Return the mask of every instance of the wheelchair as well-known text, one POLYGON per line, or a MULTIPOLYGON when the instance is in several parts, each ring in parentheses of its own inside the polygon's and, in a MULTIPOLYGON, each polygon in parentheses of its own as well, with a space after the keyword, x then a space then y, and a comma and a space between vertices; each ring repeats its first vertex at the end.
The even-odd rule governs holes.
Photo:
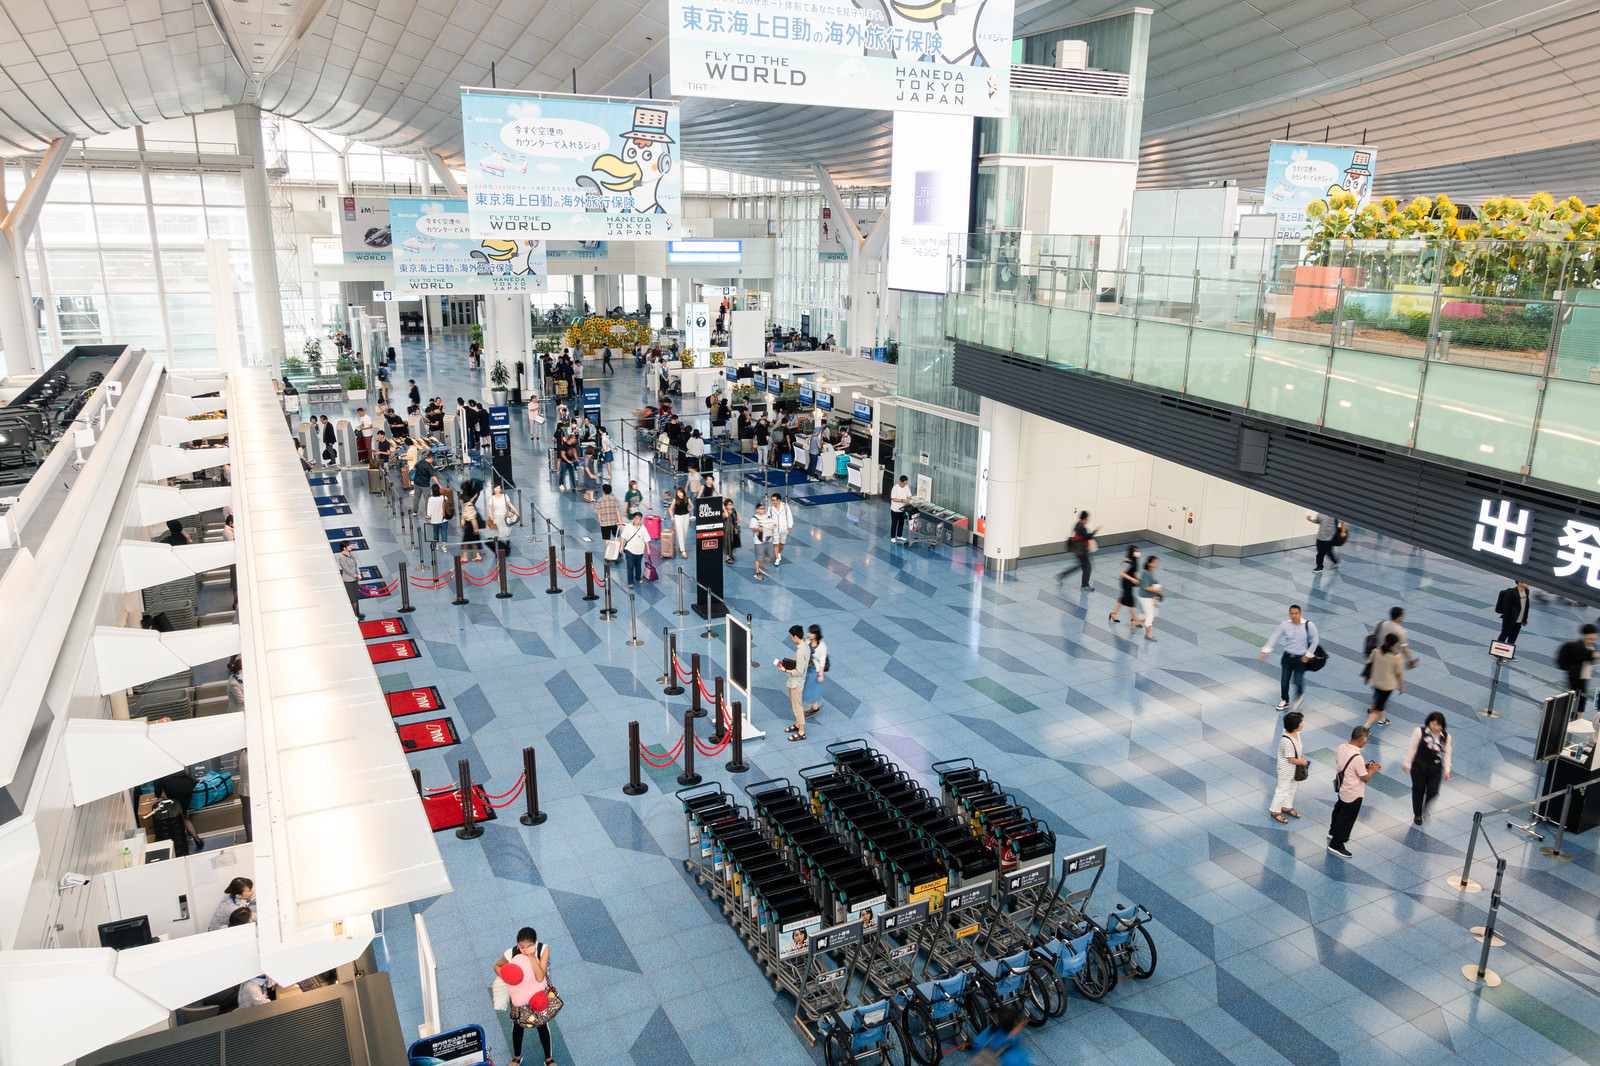
POLYGON ((885 999, 860 1006, 826 1014, 819 1019, 818 1027, 824 1041, 823 1049, 825 1066, 908 1066, 909 1061, 901 1033, 892 1020, 889 1000, 885 999))
POLYGON ((918 983, 896 994, 893 1000, 899 1011, 897 1020, 904 1046, 911 1059, 922 1066, 937 1066, 947 1049, 970 1043, 980 1030, 974 1019, 971 971, 963 970, 948 977, 918 983))
MULTIPOLYGON (((1034 972, 1039 972, 1039 979, 1029 988, 1030 994, 1038 997, 1038 1007, 1048 1019, 1060 1018, 1067 1010, 1066 984, 1069 980, 1078 984, 1093 960, 1095 971, 1086 981, 1093 988, 1100 990, 1100 995, 1089 997, 1099 999, 1109 987, 1108 978, 1112 968, 1109 958, 1095 943, 1099 931, 1085 924, 1078 935, 1060 939, 1045 939, 1032 952, 1034 972)), ((1029 1021, 1035 1016, 1030 1006, 1029 1021)))
MULTIPOLYGON (((1039 1027, 1050 1019, 1051 993, 1062 988, 1052 961, 1035 957, 1031 951, 1025 950, 999 959, 978 961, 975 966, 971 1000, 972 1023, 979 1032, 991 1025, 998 1009, 1004 1006, 1014 1007, 1025 1015, 1030 1026, 1039 1027)), ((1058 998, 1064 999, 1064 990, 1058 998)))
POLYGON ((1156 947, 1145 925, 1154 918, 1143 906, 1120 904, 1108 915, 1104 929, 1104 943, 1112 964, 1111 971, 1114 978, 1124 975, 1140 980, 1149 978, 1154 972, 1157 961, 1156 947))

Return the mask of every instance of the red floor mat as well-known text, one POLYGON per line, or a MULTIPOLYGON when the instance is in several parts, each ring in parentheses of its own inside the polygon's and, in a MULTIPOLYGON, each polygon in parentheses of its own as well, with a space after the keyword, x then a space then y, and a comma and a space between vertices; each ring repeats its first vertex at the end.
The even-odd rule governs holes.
POLYGON ((437 686, 424 687, 387 693, 386 698, 392 717, 400 717, 412 714, 442 709, 443 705, 437 686))
MULTIPOLYGON (((436 832, 458 828, 463 824, 460 799, 454 792, 447 792, 423 798, 422 802, 432 829, 436 832)), ((481 786, 473 785, 473 805, 475 821, 495 820, 496 816, 493 808, 489 806, 485 792, 481 786)))
POLYGON ((408 753, 452 746, 460 743, 459 735, 452 719, 446 718, 399 724, 396 727, 404 748, 408 753))
POLYGON ((408 631, 404 620, 396 617, 359 622, 359 626, 364 639, 369 640, 385 637, 393 637, 405 635, 408 631))
POLYGON ((416 643, 409 640, 396 640, 377 644, 368 644, 370 661, 374 663, 383 663, 416 658, 420 655, 416 643))

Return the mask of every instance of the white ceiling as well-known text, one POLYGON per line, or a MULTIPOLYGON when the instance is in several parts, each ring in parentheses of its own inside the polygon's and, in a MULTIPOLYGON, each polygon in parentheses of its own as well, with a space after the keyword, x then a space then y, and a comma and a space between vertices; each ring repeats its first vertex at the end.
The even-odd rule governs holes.
MULTIPOLYGON (((1381 191, 1524 192, 1547 185, 1554 192, 1600 198, 1600 171, 1587 144, 1600 128, 1600 98, 1584 84, 1600 38, 1600 4, 1593 0, 1363 0, 1172 0, 1153 15, 1140 182, 1147 187, 1183 186, 1228 179, 1250 186, 1262 180, 1267 141, 1282 137, 1370 142, 1381 147, 1377 185, 1381 191)), ((437 152, 460 161, 459 89, 494 81, 501 87, 558 91, 576 91, 625 97, 666 94, 665 0, 66 0, 0 0, 0 156, 39 151, 56 135, 89 136, 150 121, 256 102, 269 112, 400 152, 437 152)), ((887 182, 888 114, 693 100, 684 102, 685 154, 699 162, 775 177, 809 178, 814 160, 844 181, 887 182)), ((1016 1, 1019 36, 1125 9, 1127 0, 1016 1)))

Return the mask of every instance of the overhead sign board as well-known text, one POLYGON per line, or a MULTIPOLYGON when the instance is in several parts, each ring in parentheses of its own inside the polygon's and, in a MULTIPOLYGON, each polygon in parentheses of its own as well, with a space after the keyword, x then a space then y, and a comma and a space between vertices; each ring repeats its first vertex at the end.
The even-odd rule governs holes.
POLYGON ((338 200, 338 226, 344 263, 389 263, 392 240, 390 231, 389 204, 387 199, 349 196, 340 196, 338 200))
POLYGON ((711 341, 711 320, 709 304, 701 302, 686 302, 684 306, 683 324, 687 347, 698 352, 709 352, 711 341))
POLYGON ((1378 152, 1376 147, 1295 142, 1272 142, 1269 151, 1264 211, 1278 214, 1278 236, 1297 237, 1308 228, 1307 205, 1316 200, 1326 200, 1332 189, 1342 189, 1355 196, 1359 206, 1365 206, 1370 197, 1378 152))
POLYGON ((682 209, 679 117, 676 104, 654 101, 638 103, 572 97, 468 92, 461 97, 471 233, 482 238, 634 241, 669 239, 677 231, 682 209))
POLYGON ((547 289, 545 241, 472 237, 466 200, 433 198, 391 198, 389 216, 393 242, 395 284, 403 292, 475 294, 537 292, 547 289))
POLYGON ((688 264, 739 264, 742 260, 742 241, 737 239, 713 240, 690 239, 667 241, 667 260, 669 264, 681 265, 688 264))
POLYGON ((894 116, 891 161, 891 200, 896 206, 889 216, 887 284, 893 289, 945 294, 949 288, 951 240, 959 241, 968 228, 971 194, 973 122, 970 118, 901 113, 894 116))
POLYGON ((1008 114, 1014 0, 948 0, 933 4, 844 0, 742 4, 728 0, 668 0, 670 86, 674 95, 852 108, 992 116, 1008 114))

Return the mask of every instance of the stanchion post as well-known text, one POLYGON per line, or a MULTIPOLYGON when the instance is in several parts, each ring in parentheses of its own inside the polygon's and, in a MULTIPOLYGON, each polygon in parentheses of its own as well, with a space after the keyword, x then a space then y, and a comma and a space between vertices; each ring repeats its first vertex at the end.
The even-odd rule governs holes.
POLYGON ((550 594, 560 594, 560 589, 558 583, 558 567, 556 547, 551 543, 548 553, 548 568, 550 583, 546 591, 550 594))
POLYGON ((1482 811, 1475 811, 1473 818, 1473 824, 1466 853, 1465 860, 1460 880, 1456 885, 1459 890, 1466 891, 1470 889, 1476 891, 1470 879, 1470 871, 1475 851, 1476 842, 1481 831, 1482 811))
POLYGON ((586 591, 582 599, 587 602, 592 602, 599 598, 595 590, 595 573, 593 565, 592 551, 585 551, 584 556, 586 591))
POLYGON ((1542 855, 1558 862, 1573 862, 1573 855, 1563 851, 1564 836, 1570 811, 1570 806, 1576 786, 1568 786, 1563 799, 1562 810, 1554 844, 1539 849, 1542 855))
POLYGON ((637 636, 637 623, 635 599, 635 595, 629 591, 628 598, 630 609, 631 636, 626 645, 632 647, 637 647, 643 644, 643 640, 637 636))
POLYGON ((401 595, 401 605, 398 609, 398 613, 411 613, 416 609, 411 605, 409 591, 410 586, 407 565, 403 560, 399 565, 399 583, 401 595))
POLYGON ((504 545, 500 545, 497 551, 499 590, 496 594, 496 598, 504 599, 513 597, 508 588, 508 548, 504 545))
POLYGON ((720 743, 727 732, 727 724, 726 720, 727 710, 724 694, 725 679, 719 675, 715 680, 715 691, 714 700, 715 720, 712 738, 714 743, 720 743))
POLYGON ((702 703, 700 665, 700 656, 697 652, 691 655, 691 673, 690 684, 692 697, 691 702, 691 712, 695 718, 705 717, 707 713, 702 703))
POLYGON ((665 669, 665 676, 666 684, 663 691, 664 695, 672 696, 681 695, 684 691, 677 678, 676 634, 669 633, 664 629, 667 636, 667 655, 665 669))
POLYGON ((641 767, 639 726, 637 721, 631 721, 628 726, 628 736, 630 767, 630 781, 622 788, 625 794, 631 796, 643 795, 649 788, 641 781, 641 767))
POLYGON ((731 745, 731 758, 725 767, 729 773, 739 774, 747 772, 750 768, 742 759, 742 710, 740 701, 733 701, 732 706, 732 715, 727 727, 732 730, 731 745))
POLYGON ((453 569, 454 575, 455 598, 451 603, 458 606, 468 604, 469 600, 464 593, 463 570, 463 561, 461 556, 457 555, 454 559, 453 569))
POLYGON ((608 620, 614 619, 619 611, 613 606, 612 597, 612 577, 608 561, 603 563, 603 578, 605 589, 604 595, 605 605, 599 612, 600 616, 608 620))
POLYGON ((526 746, 523 750, 526 802, 526 812, 518 819, 523 826, 533 826, 543 824, 547 819, 547 814, 539 810, 536 761, 536 753, 534 748, 526 746))
POLYGON ((676 567, 677 575, 677 586, 679 605, 678 609, 673 613, 677 616, 684 616, 689 613, 684 604, 684 585, 683 585, 684 573, 683 566, 679 565, 676 567))
POLYGON ((417 793, 420 799, 423 795, 423 788, 421 778, 421 770, 413 768, 411 772, 417 793))
POLYGON ((483 834, 483 829, 476 824, 469 761, 461 758, 458 762, 459 786, 462 803, 463 824, 454 834, 460 839, 475 839, 483 834))
POLYGON ((696 738, 694 730, 695 713, 691 710, 685 710, 683 720, 683 771, 675 778, 680 785, 691 786, 699 784, 703 779, 695 770, 696 738))
POLYGON ((1462 967, 1462 975, 1475 984, 1481 983, 1487 987, 1498 987, 1501 983, 1500 977, 1488 968, 1489 955, 1495 939, 1495 928, 1502 895, 1502 886, 1507 860, 1497 857, 1495 882, 1491 894, 1490 907, 1482 938, 1482 950, 1476 967, 1470 963, 1462 967))

